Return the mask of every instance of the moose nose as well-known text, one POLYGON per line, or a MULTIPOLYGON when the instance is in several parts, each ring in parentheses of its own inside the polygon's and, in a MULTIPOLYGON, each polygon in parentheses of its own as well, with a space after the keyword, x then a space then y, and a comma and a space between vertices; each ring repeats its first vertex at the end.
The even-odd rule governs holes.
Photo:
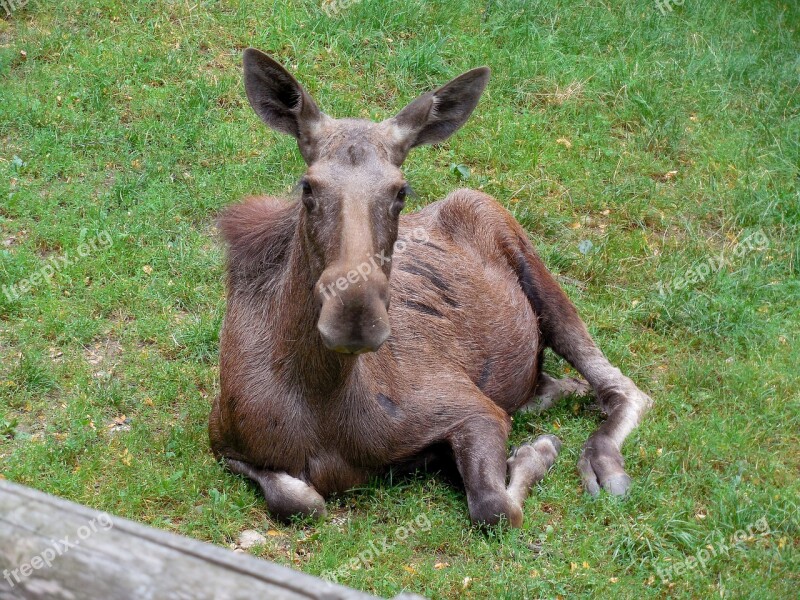
MULTIPOLYGON (((325 347, 333 351, 349 354, 357 354, 377 351, 391 335, 388 312, 389 296, 388 278, 380 271, 370 279, 337 289, 334 293, 318 284, 320 307, 320 312, 317 327, 325 347)), ((322 282, 327 278, 323 277, 322 282)))
POLYGON ((318 328, 325 347, 333 351, 344 354, 351 354, 356 355, 364 353, 377 351, 390 336, 391 332, 388 326, 382 328, 367 339, 354 340, 356 339, 343 340, 333 332, 327 331, 323 325, 318 324, 318 328))

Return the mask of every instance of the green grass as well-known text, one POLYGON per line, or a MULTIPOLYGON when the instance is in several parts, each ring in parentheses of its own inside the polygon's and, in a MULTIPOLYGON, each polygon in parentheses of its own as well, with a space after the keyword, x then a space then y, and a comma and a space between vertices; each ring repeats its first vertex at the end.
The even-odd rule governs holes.
MULTIPOLYGON (((520 0, 356 2, 329 18, 315 1, 89 0, 67 3, 35 1, 0 23, 0 284, 18 284, 61 256, 77 257, 79 245, 107 231, 113 243, 86 254, 12 301, 0 293, 0 458, 4 477, 151 525, 227 546, 246 528, 272 532, 254 554, 315 574, 341 566, 384 539, 391 549, 342 579, 343 584, 389 596, 406 589, 436 598, 594 597, 794 597, 799 583, 800 318, 800 8, 795 2, 689 0, 663 16, 652 1, 520 0), (491 65, 493 80, 471 122, 444 146, 416 150, 405 167, 422 206, 465 184, 492 193, 518 217, 579 308, 604 352, 655 399, 655 407, 623 449, 635 485, 626 499, 583 496, 574 463, 598 416, 571 401, 544 415, 516 418, 512 442, 543 432, 556 432, 565 444, 556 466, 527 502, 525 528, 484 533, 469 526, 464 495, 434 475, 379 481, 333 500, 329 521, 281 526, 271 520, 255 487, 219 468, 209 452, 205 422, 217 384, 217 339, 223 311, 223 251, 213 226, 219 209, 251 193, 286 193, 304 168, 293 141, 264 129, 246 103, 240 76, 241 49, 253 44, 288 64, 329 114, 386 119, 418 94, 476 65, 491 65), (682 561, 765 517, 771 530, 663 584, 656 570, 682 561), (697 281, 662 297, 658 289, 721 255, 725 265, 697 281), (432 527, 397 540, 395 531, 425 514, 432 527), (767 237, 768 248, 735 252, 756 231, 767 237), (108 427, 125 414, 130 431, 108 427), (469 167, 466 183, 451 164, 469 167)), ((548 370, 566 373, 564 363, 550 356, 548 370)))

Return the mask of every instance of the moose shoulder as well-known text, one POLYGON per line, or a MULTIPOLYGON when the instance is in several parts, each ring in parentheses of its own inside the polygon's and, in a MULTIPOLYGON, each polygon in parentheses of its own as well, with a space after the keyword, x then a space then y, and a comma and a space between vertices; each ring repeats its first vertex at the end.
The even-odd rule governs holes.
POLYGON ((300 201, 254 198, 226 209, 220 225, 228 245, 227 310, 220 339, 221 391, 212 408, 209 426, 212 451, 232 470, 259 483, 271 512, 280 517, 325 514, 325 496, 353 487, 388 466, 414 459, 431 448, 448 448, 463 479, 472 521, 492 525, 505 517, 513 526, 521 525, 523 500, 555 461, 561 443, 554 436, 543 435, 506 456, 511 414, 527 406, 546 407, 563 395, 592 388, 608 416, 584 446, 578 465, 587 492, 625 493, 630 484, 619 448, 652 401, 604 357, 589 335, 576 310, 536 254, 521 226, 491 196, 462 189, 414 214, 401 215, 408 188, 400 167, 413 146, 442 142, 463 125, 473 111, 490 77, 488 68, 475 69, 416 99, 396 116, 381 123, 328 117, 285 68, 263 53, 251 48, 244 52, 245 90, 254 110, 268 126, 295 137, 308 167, 301 181, 300 201), (587 380, 555 380, 539 370, 546 346, 567 359, 587 380))

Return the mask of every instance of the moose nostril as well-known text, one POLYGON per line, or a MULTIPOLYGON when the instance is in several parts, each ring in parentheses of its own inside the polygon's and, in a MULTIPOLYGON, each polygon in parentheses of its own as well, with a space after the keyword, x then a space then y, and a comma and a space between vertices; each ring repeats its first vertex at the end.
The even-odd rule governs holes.
POLYGON ((378 332, 374 341, 374 346, 373 351, 377 350, 387 341, 391 334, 391 330, 389 326, 385 326, 378 332))
POLYGON ((388 326, 377 326, 374 331, 367 332, 366 335, 355 338, 348 339, 335 333, 323 324, 319 322, 317 327, 324 345, 327 349, 344 354, 358 354, 377 351, 390 336, 392 332, 388 326))
POLYGON ((317 326, 318 332, 319 332, 325 346, 329 349, 334 349, 335 345, 333 332, 320 322, 317 326))

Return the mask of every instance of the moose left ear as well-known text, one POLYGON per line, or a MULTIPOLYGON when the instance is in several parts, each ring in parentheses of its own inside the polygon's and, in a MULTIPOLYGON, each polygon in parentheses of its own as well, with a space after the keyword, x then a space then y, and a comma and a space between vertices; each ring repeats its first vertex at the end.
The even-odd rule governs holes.
POLYGON ((309 164, 314 160, 317 134, 327 118, 320 110, 312 98, 286 69, 269 56, 254 48, 247 48, 243 53, 244 80, 247 97, 253 109, 268 126, 277 131, 291 135, 297 139, 300 152, 309 164))
POLYGON ((467 72, 454 79, 442 87, 419 97, 407 106, 396 116, 383 123, 391 129, 396 144, 395 161, 398 165, 402 163, 411 148, 425 144, 435 144, 446 140, 466 122, 472 113, 489 81, 490 71, 489 67, 480 67, 467 72))

